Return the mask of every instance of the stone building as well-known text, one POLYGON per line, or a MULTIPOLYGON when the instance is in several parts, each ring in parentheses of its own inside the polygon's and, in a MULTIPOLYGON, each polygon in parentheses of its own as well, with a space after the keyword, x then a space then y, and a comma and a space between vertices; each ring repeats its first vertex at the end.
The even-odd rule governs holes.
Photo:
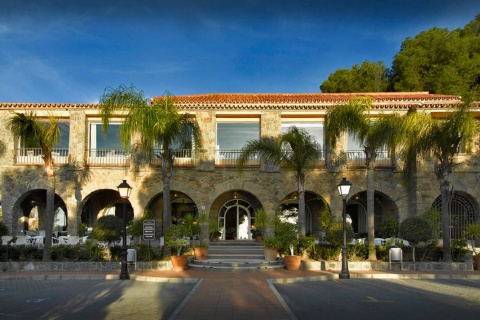
MULTIPOLYGON (((261 207, 271 214, 280 210, 297 210, 296 181, 292 172, 282 169, 271 169, 254 157, 241 175, 236 168, 236 159, 241 148, 248 140, 270 135, 277 135, 290 126, 294 125, 306 129, 324 146, 323 124, 326 112, 330 106, 344 103, 354 96, 367 95, 373 98, 372 116, 395 112, 403 114, 413 107, 439 117, 454 105, 460 103, 459 97, 416 92, 412 93, 326 94, 213 94, 182 96, 175 97, 181 111, 196 117, 202 131, 203 146, 199 151, 179 150, 175 160, 174 173, 171 184, 172 220, 180 218, 186 214, 206 210, 219 224, 226 239, 251 238, 250 228, 255 225, 255 211, 261 207)), ((0 179, 1 183, 0 194, 3 219, 13 235, 22 230, 42 229, 45 207, 46 178, 43 169, 40 149, 26 147, 14 139, 5 122, 15 112, 34 111, 38 117, 45 118, 51 114, 61 119, 62 138, 54 152, 56 167, 56 193, 54 230, 64 231, 77 236, 81 222, 91 227, 99 216, 110 213, 121 215, 120 199, 116 187, 125 179, 133 189, 129 200, 128 219, 140 218, 147 208, 156 216, 157 230, 161 230, 163 201, 159 158, 153 158, 148 165, 137 166, 120 144, 117 134, 122 118, 114 119, 106 137, 101 130, 98 105, 92 104, 0 103, 0 179)), ((353 184, 347 204, 347 210, 356 233, 366 233, 366 170, 362 148, 345 134, 336 151, 340 157, 324 152, 315 169, 308 172, 306 179, 306 233, 321 235, 322 229, 318 220, 319 212, 328 206, 337 217, 341 216, 342 200, 337 191, 337 185, 344 176, 353 184)), ((410 215, 421 214, 439 203, 439 185, 428 161, 422 164, 416 177, 415 190, 407 190, 401 182, 401 168, 384 152, 380 152, 376 161, 375 173, 375 229, 386 219, 394 219, 400 222, 410 215)), ((460 236, 466 223, 480 220, 480 199, 478 153, 476 149, 472 155, 459 154, 454 176, 454 197, 450 207, 452 218, 452 237, 460 236)))

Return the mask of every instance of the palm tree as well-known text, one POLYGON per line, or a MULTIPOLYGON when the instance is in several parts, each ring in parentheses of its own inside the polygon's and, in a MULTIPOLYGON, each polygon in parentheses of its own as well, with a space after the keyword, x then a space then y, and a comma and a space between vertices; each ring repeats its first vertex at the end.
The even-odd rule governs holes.
POLYGON ((47 177, 46 200, 45 227, 45 245, 43 249, 43 261, 51 261, 51 253, 49 252, 52 242, 53 223, 54 215, 55 183, 55 174, 54 163, 52 155, 52 150, 58 143, 60 135, 59 123, 58 119, 51 116, 48 122, 39 120, 32 111, 32 113, 16 113, 9 120, 8 124, 13 136, 17 139, 21 139, 26 146, 40 146, 42 153, 42 158, 44 162, 44 170, 47 177))
POLYGON ((476 123, 472 113, 469 108, 470 104, 467 101, 455 108, 455 111, 447 113, 444 118, 438 119, 431 118, 428 114, 417 112, 413 110, 406 115, 404 121, 405 133, 409 138, 405 140, 405 144, 402 154, 405 160, 406 169, 405 172, 411 176, 416 167, 417 159, 430 159, 433 155, 433 169, 439 183, 441 195, 441 210, 443 249, 443 259, 447 262, 452 262, 452 257, 450 247, 450 236, 449 203, 453 194, 453 185, 451 188, 451 181, 455 166, 455 155, 459 152, 460 147, 468 154, 471 150, 471 146, 473 138, 476 133, 476 123))
POLYGON ((249 159, 252 155, 258 153, 261 158, 267 163, 272 163, 277 166, 283 166, 294 171, 297 182, 298 202, 298 221, 300 235, 305 235, 306 231, 305 216, 305 170, 313 168, 317 162, 321 155, 321 148, 313 136, 309 134, 306 130, 291 126, 288 130, 277 137, 262 137, 257 140, 249 140, 242 149, 237 164, 241 171, 249 159))
POLYGON ((367 220, 369 251, 368 259, 372 261, 376 261, 376 256, 374 242, 375 235, 374 222, 374 166, 378 150, 387 147, 391 155, 398 142, 398 136, 396 133, 400 124, 398 115, 394 114, 388 116, 384 115, 374 121, 370 115, 369 111, 372 103, 371 99, 367 97, 358 97, 350 100, 346 104, 333 106, 327 112, 325 120, 325 128, 327 141, 331 148, 335 148, 337 141, 341 135, 347 132, 351 134, 353 138, 364 145, 364 149, 367 172, 367 181, 366 185, 367 195, 367 220))
POLYGON ((156 99, 151 102, 145 98, 143 91, 138 91, 134 85, 127 87, 123 85, 116 89, 106 88, 100 100, 100 106, 103 132, 107 133, 110 121, 112 117, 125 114, 125 120, 120 127, 120 139, 125 149, 130 149, 132 136, 139 140, 135 143, 135 150, 148 159, 152 159, 155 146, 161 146, 160 156, 162 165, 161 174, 163 185, 163 232, 171 223, 170 192, 170 186, 176 149, 188 149, 200 147, 200 131, 196 120, 189 115, 179 113, 170 94, 166 95, 164 99, 156 99))

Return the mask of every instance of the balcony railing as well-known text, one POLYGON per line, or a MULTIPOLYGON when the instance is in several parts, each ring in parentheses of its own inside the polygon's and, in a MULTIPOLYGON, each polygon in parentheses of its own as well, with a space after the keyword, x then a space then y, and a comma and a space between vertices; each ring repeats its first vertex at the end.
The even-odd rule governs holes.
MULTIPOLYGON (((241 152, 240 150, 217 150, 216 153, 215 165, 222 166, 226 166, 230 167, 237 166, 237 163, 240 156, 241 152)), ((260 158, 258 153, 253 153, 249 158, 245 164, 247 166, 260 166, 260 158)))
MULTIPOLYGON (((173 151, 174 155, 174 166, 193 166, 196 164, 194 151, 191 149, 178 149, 180 150, 175 150, 173 151)), ((161 162, 161 157, 162 149, 154 149, 154 156, 151 161, 151 165, 160 166, 162 161, 161 162)))
POLYGON ((87 165, 104 166, 128 166, 130 163, 130 154, 122 149, 89 149, 87 153, 87 165))
MULTIPOLYGON (((16 164, 33 165, 31 164, 40 165, 44 164, 42 156, 43 154, 41 148, 19 148, 17 151, 16 160, 16 164)), ((52 150, 52 156, 55 164, 67 164, 69 157, 69 148, 56 148, 52 150)))
MULTIPOLYGON (((347 167, 359 167, 366 166, 366 158, 365 153, 362 149, 362 151, 347 151, 347 167)), ((381 151, 377 151, 377 155, 375 161, 375 167, 392 167, 392 161, 389 156, 388 151, 381 151)))

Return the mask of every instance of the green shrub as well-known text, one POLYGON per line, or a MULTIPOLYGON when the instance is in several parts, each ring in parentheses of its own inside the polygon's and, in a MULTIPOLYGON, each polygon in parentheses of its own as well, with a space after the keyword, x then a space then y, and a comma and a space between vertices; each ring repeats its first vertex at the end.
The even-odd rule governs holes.
POLYGON ((67 251, 69 251, 69 246, 61 244, 59 245, 51 246, 49 249, 53 261, 59 261, 66 260, 67 256, 67 251))
POLYGON ((357 243, 353 245, 348 245, 348 257, 349 261, 363 261, 367 260, 368 256, 368 250, 365 244, 359 243, 357 243))
MULTIPOLYGON (((341 221, 336 221, 332 223, 331 223, 329 227, 327 228, 326 237, 327 241, 331 244, 335 246, 342 246, 343 244, 343 222, 341 221)), ((346 228, 347 243, 351 242, 354 237, 354 232, 352 227, 348 222, 346 228)))
POLYGON ((412 217, 408 217, 401 223, 400 228, 400 234, 402 238, 408 241, 412 244, 416 245, 420 242, 424 242, 432 239, 432 228, 428 221, 424 218, 419 216, 412 217))
POLYGON ((315 255, 311 257, 316 260, 337 260, 339 255, 341 251, 341 247, 339 246, 328 244, 317 244, 315 247, 315 255))
POLYGON ((92 240, 88 239, 85 243, 86 252, 89 260, 94 261, 101 261, 103 260, 104 252, 103 248, 99 245, 97 241, 92 240))
POLYGON ((113 215, 107 215, 99 218, 94 225, 92 230, 91 237, 100 241, 105 242, 108 244, 119 240, 122 233, 123 225, 123 220, 113 215))
POLYGON ((464 257, 467 253, 468 252, 467 245, 467 240, 465 239, 452 239, 450 245, 451 252, 452 258, 454 262, 462 262, 464 257))
POLYGON ((381 224, 379 228, 379 232, 378 233, 380 237, 385 238, 394 238, 398 236, 399 228, 399 223, 395 219, 389 218, 390 219, 385 219, 381 224))

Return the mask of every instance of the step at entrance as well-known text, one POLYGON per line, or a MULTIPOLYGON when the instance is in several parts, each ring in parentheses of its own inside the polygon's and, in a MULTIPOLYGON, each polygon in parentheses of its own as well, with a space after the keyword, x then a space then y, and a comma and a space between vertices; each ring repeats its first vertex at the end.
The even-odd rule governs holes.
POLYGON ((207 260, 192 260, 189 266, 196 269, 209 269, 221 271, 260 271, 277 270, 283 268, 283 264, 278 261, 266 261, 264 256, 263 243, 258 243, 253 240, 221 240, 217 242, 211 242, 208 249, 207 260))

